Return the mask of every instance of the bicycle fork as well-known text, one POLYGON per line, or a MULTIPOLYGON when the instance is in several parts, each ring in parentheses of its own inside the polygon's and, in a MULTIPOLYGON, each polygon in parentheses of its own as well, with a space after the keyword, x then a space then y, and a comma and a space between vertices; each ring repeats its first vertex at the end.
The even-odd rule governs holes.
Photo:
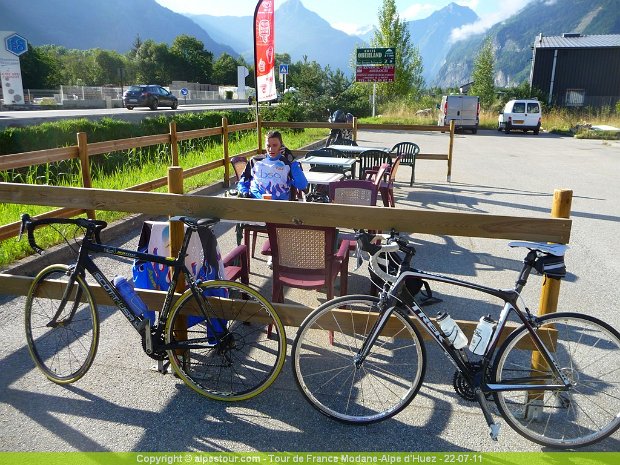
POLYGON ((380 311, 380 315, 378 319, 374 324, 368 336, 363 343, 360 349, 354 358, 354 364, 357 370, 361 367, 378 337, 395 308, 395 306, 391 306, 384 311, 380 311))

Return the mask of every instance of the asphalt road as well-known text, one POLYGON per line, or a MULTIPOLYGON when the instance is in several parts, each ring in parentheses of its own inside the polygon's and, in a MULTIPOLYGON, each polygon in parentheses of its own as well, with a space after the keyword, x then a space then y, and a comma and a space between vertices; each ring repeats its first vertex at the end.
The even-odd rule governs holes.
MULTIPOLYGON (((525 440, 503 423, 498 442, 490 441, 484 420, 477 406, 458 397, 451 386, 453 369, 439 352, 428 345, 428 363, 425 385, 409 407, 390 420, 364 427, 341 425, 317 413, 297 391, 288 359, 281 375, 267 391, 247 402, 230 404, 203 399, 169 374, 165 376, 151 370, 152 361, 141 352, 139 341, 125 320, 109 307, 101 308, 101 340, 98 355, 89 373, 73 386, 58 386, 48 381, 34 367, 25 345, 23 329, 23 297, 0 296, 0 328, 3 343, 0 347, 0 451, 462 451, 543 451, 542 447, 525 440)), ((616 182, 620 167, 620 145, 616 142, 581 140, 544 134, 538 136, 481 131, 476 135, 456 135, 452 183, 446 183, 445 162, 418 160, 415 186, 409 189, 410 168, 400 168, 395 200, 398 207, 522 216, 549 217, 554 188, 570 188, 574 193, 572 208, 573 226, 567 260, 569 275, 562 283, 559 308, 595 315, 620 328, 618 275, 620 255, 616 240, 620 234, 620 183, 616 182)), ((497 287, 511 287, 522 258, 521 252, 507 248, 506 241, 452 236, 412 235, 418 246, 416 266, 497 287)), ((430 315, 445 309, 456 319, 475 319, 489 312, 496 317, 499 303, 468 290, 458 292, 438 285, 434 289, 445 303, 428 309, 430 315)), ((389 146, 404 140, 415 140, 427 154, 447 151, 447 136, 436 133, 364 132, 360 132, 360 145, 389 146)), ((261 255, 252 260, 252 284, 270 297, 269 272, 261 255)), ((287 301, 299 299, 312 307, 325 299, 321 292, 286 292, 287 301)), ((533 276, 522 298, 536 310, 542 278, 533 276)), ((352 263, 349 274, 349 292, 365 292, 369 288, 362 271, 353 271, 352 263)), ((99 264, 112 275, 121 272, 130 276, 130 264, 100 258, 99 264)), ((620 431, 587 451, 620 451, 620 431)), ((223 252, 234 245, 231 225, 221 224, 217 227, 223 252)), ((115 242, 136 247, 138 229, 117 236, 115 242)), ((296 328, 286 328, 291 343, 296 328)))
POLYGON ((83 118, 94 120, 100 119, 104 117, 108 117, 130 121, 138 121, 149 116, 165 115, 173 113, 181 113, 201 111, 224 110, 230 109, 247 111, 250 107, 247 103, 241 102, 228 103, 226 102, 210 104, 191 104, 183 105, 182 101, 176 111, 169 108, 160 108, 159 110, 153 111, 145 107, 138 107, 131 111, 124 108, 98 109, 61 109, 39 110, 5 111, 0 111, 0 127, 19 126, 24 126, 64 119, 83 118))

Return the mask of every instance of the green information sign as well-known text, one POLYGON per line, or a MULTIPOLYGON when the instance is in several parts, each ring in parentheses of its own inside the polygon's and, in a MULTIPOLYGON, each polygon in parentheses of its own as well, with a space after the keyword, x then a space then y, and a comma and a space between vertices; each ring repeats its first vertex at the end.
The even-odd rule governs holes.
POLYGON ((395 48, 358 48, 356 51, 357 65, 393 65, 395 62, 395 48))

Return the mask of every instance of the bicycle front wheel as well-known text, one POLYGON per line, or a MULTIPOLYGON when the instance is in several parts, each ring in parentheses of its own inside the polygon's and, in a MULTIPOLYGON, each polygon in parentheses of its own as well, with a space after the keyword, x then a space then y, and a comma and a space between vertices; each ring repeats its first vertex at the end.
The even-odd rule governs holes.
POLYGON ((71 290, 67 290, 69 275, 69 266, 59 264, 50 266, 42 270, 35 278, 28 293, 25 308, 25 330, 28 349, 37 367, 41 369, 47 378, 59 384, 67 384, 77 381, 88 371, 96 355, 99 337, 99 321, 95 302, 89 288, 81 277, 77 277, 76 281, 71 290), (63 303, 62 297, 66 291, 68 295, 63 310, 54 323, 51 322, 63 303))
POLYGON ((378 299, 370 296, 357 295, 340 297, 325 303, 308 316, 299 329, 292 350, 294 373, 297 384, 308 401, 323 414, 345 423, 367 424, 384 420, 398 413, 410 403, 420 388, 425 370, 425 350, 417 329, 413 326, 408 317, 396 309, 372 346, 368 355, 360 365, 355 363, 359 351, 379 316, 377 307, 378 299))
POLYGON ((286 338, 284 326, 272 305, 258 292, 243 284, 230 281, 208 281, 199 284, 203 300, 199 306, 190 290, 182 296, 167 318, 165 342, 176 348, 167 351, 171 365, 182 380, 198 393, 215 400, 231 401, 246 400, 261 393, 275 381, 283 366, 286 354, 286 338))
MULTIPOLYGON (((601 440, 616 431, 620 425, 620 334, 614 328, 596 318, 575 313, 555 313, 541 317, 536 332, 554 358, 558 368, 570 380, 571 386, 568 391, 554 390, 528 390, 499 392, 495 393, 495 399, 500 412, 509 425, 522 435, 537 443, 557 448, 573 448, 585 446, 601 440)), ((494 366, 493 378, 496 383, 507 384, 561 384, 559 377, 554 374, 539 352, 533 350, 531 336, 524 326, 512 333, 500 348, 494 366)))

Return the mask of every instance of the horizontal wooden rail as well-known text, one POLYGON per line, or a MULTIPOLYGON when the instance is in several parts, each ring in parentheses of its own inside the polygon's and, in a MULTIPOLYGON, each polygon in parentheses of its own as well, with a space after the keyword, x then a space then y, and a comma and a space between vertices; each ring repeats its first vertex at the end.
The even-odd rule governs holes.
POLYGON ((221 136, 223 132, 223 127, 216 127, 214 128, 208 128, 192 130, 185 131, 177 133, 177 137, 178 141, 187 140, 197 138, 212 136, 221 136))
POLYGON ((79 158, 79 154, 77 145, 73 146, 50 149, 12 154, 0 155, 0 171, 28 167, 33 165, 37 165, 60 161, 75 158, 79 158))
POLYGON ((202 217, 213 217, 241 221, 269 221, 282 223, 355 228, 372 228, 382 230, 395 229, 402 232, 472 237, 479 237, 568 243, 570 237, 571 219, 539 218, 451 212, 434 212, 423 210, 280 201, 276 202, 260 202, 248 199, 182 195, 148 192, 137 192, 46 186, 35 186, 10 183, 0 183, 0 201, 28 205, 67 206, 74 208, 119 211, 160 215, 184 215, 202 217))
POLYGON ((352 129, 353 127, 352 123, 340 123, 318 122, 296 122, 274 121, 261 121, 261 127, 278 128, 290 128, 294 129, 315 128, 323 128, 352 129))
POLYGON ((380 124, 358 123, 356 128, 359 130, 387 130, 414 131, 420 131, 449 132, 451 127, 438 126, 430 125, 414 125, 392 124, 380 124))
POLYGON ((415 156, 416 160, 420 159, 431 160, 448 160, 450 155, 446 154, 430 154, 420 153, 415 156))
MULTIPOLYGON (((86 211, 83 209, 62 208, 45 213, 32 217, 35 219, 39 219, 53 217, 71 218, 82 214, 86 211)), ((18 236, 21 224, 21 220, 16 222, 1 226, 0 229, 0 241, 1 241, 18 236)))
POLYGON ((256 130, 256 123, 257 122, 253 121, 252 122, 244 123, 233 124, 229 124, 227 128, 229 133, 232 132, 247 130, 256 130))
POLYGON ((89 156, 130 149, 160 144, 170 144, 170 134, 157 134, 159 135, 154 135, 107 141, 91 143, 88 144, 88 152, 89 156))
MULTIPOLYGON (((279 303, 272 303, 282 321, 285 326, 299 327, 308 314, 314 310, 313 308, 297 304, 279 303)), ((3 285, 0 290, 0 294, 19 296, 26 296, 34 278, 0 273, 0 281, 3 285)), ((161 309, 167 292, 150 290, 136 289, 136 291, 150 309, 161 309)), ((105 291, 97 283, 89 283, 89 287, 97 304, 110 306, 114 305, 105 291)), ((46 283, 45 294, 51 298, 61 298, 66 283, 58 280, 51 280, 46 283)), ((477 325, 476 321, 457 320, 457 323, 470 339, 477 325)), ((355 313, 348 320, 352 326, 363 327, 367 322, 367 314, 355 313)), ((323 329, 342 330, 348 330, 345 326, 345 318, 339 320, 339 325, 335 326, 332 320, 322 322, 323 329)), ((243 306, 246 313, 236 318, 250 318, 254 313, 252 303, 244 302, 243 306)), ((389 335, 398 331, 397 322, 395 318, 387 325, 385 335, 389 335)), ((500 338, 500 342, 505 338, 518 326, 510 321, 500 338)), ((416 320, 415 323, 424 339, 431 339, 428 334, 416 320)), ((232 320, 232 315, 238 313, 238 309, 232 307, 229 314, 223 313, 232 320)), ((179 298, 181 294, 176 294, 173 302, 179 298)), ((348 310, 343 310, 347 316, 351 315, 348 310)), ((220 302, 218 309, 222 307, 220 302)), ((256 321, 265 323, 267 321, 256 321)))

